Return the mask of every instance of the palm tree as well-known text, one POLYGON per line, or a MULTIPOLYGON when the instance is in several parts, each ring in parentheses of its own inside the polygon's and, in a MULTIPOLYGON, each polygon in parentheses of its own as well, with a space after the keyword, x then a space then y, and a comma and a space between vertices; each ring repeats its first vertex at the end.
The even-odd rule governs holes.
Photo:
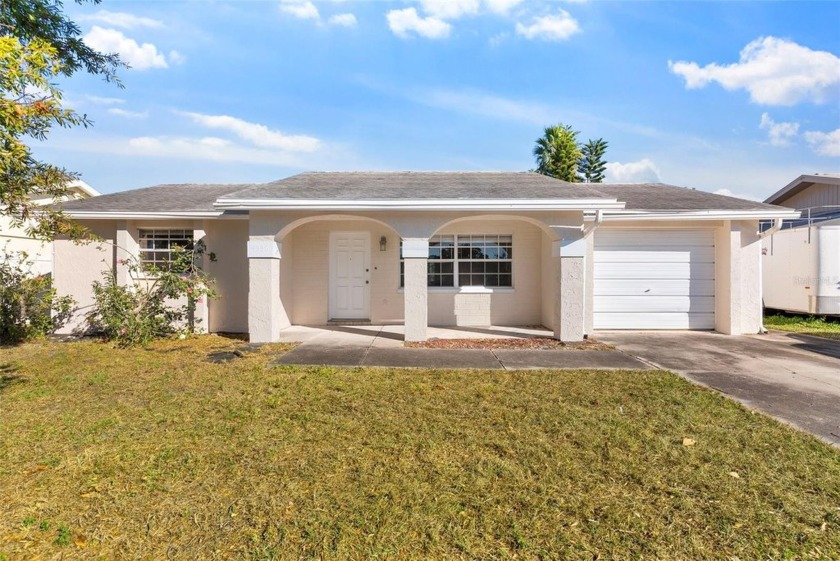
POLYGON ((599 183, 603 182, 606 165, 604 158, 605 153, 609 143, 600 138, 596 140, 590 140, 581 148, 582 156, 579 161, 578 166, 578 172, 581 180, 587 183, 599 183))
POLYGON ((536 160, 538 173, 546 175, 569 182, 576 182, 581 181, 577 175, 578 164, 583 155, 576 138, 579 133, 570 126, 561 124, 548 127, 544 130, 544 135, 536 141, 536 145, 533 151, 536 160))

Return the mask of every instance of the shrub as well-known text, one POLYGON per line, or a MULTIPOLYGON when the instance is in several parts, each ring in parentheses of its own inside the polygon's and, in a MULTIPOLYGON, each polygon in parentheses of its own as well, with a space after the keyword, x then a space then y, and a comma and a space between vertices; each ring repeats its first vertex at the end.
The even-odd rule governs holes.
POLYGON ((44 336, 53 332, 66 323, 75 305, 74 300, 70 296, 58 297, 49 276, 36 276, 30 271, 33 263, 25 252, 9 252, 4 248, 0 254, 0 343, 16 343, 44 336))
MULTIPOLYGON (((206 298, 216 297, 212 279, 196 264, 205 253, 205 245, 200 241, 192 248, 172 248, 172 260, 167 267, 156 267, 142 264, 135 256, 120 262, 134 279, 143 278, 129 285, 118 285, 115 269, 108 270, 102 281, 93 282, 94 303, 86 318, 92 329, 121 346, 129 346, 147 343, 154 339, 177 333, 194 333, 199 330, 200 319, 194 317, 196 306, 206 298)), ((209 253, 210 260, 215 262, 215 255, 209 253)))

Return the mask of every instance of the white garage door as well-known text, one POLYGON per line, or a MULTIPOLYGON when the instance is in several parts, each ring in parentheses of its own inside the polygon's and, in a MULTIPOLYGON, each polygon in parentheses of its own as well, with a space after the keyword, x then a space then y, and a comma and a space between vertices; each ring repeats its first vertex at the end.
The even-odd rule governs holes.
POLYGON ((602 229, 595 232, 594 251, 594 328, 599 329, 713 329, 715 322, 714 313, 715 297, 714 233, 710 230, 610 230, 602 229))

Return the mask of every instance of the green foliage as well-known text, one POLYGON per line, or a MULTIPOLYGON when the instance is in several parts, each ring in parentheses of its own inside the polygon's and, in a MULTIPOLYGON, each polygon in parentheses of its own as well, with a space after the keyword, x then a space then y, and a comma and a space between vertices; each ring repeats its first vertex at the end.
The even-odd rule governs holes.
MULTIPOLYGON (((197 332, 200 320, 194 317, 197 304, 208 298, 216 298, 213 281, 198 265, 206 250, 203 242, 197 242, 193 248, 173 248, 169 267, 163 268, 144 265, 135 257, 120 261, 120 265, 126 267, 131 277, 138 280, 130 285, 122 285, 117 282, 115 269, 108 270, 102 281, 93 282, 94 305, 86 317, 92 329, 123 347, 149 343, 154 339, 167 336, 177 332, 184 334, 197 332)), ((209 260, 216 260, 211 252, 209 260)))
POLYGON ((59 523, 57 530, 57 535, 54 544, 60 546, 65 546, 70 544, 71 533, 70 529, 67 525, 63 523, 59 523))
POLYGON ((536 172, 569 182, 576 182, 599 183, 603 181, 606 168, 605 154, 609 143, 602 139, 590 140, 585 144, 578 144, 577 137, 579 133, 570 126, 561 124, 545 128, 542 138, 537 139, 533 152, 537 165, 536 172))
POLYGON ((596 140, 590 140, 581 147, 582 156, 578 163, 578 172, 581 179, 587 183, 599 183, 603 182, 606 165, 604 157, 609 143, 600 138, 596 140))
POLYGON ((66 200, 70 193, 67 185, 77 176, 65 169, 34 159, 27 140, 44 140, 52 127, 89 126, 88 117, 62 107, 62 93, 54 81, 60 76, 69 76, 82 69, 88 73, 102 76, 107 81, 116 81, 116 69, 122 65, 117 55, 99 53, 83 44, 80 29, 62 14, 62 2, 55 0, 3 0, 0 4, 0 215, 8 216, 15 226, 27 226, 31 235, 48 239, 58 234, 81 237, 84 230, 71 222, 57 209, 38 205, 36 199, 66 200))
POLYGON ((569 182, 579 182, 577 173, 578 163, 582 156, 582 152, 577 141, 578 132, 568 125, 559 124, 545 128, 543 137, 537 139, 533 153, 536 159, 538 173, 569 182))
POLYGON ((25 253, 10 253, 4 249, 0 255, 0 343, 17 343, 44 336, 53 332, 68 320, 75 304, 70 296, 58 297, 49 277, 45 276, 34 276, 31 272, 32 262, 25 253))

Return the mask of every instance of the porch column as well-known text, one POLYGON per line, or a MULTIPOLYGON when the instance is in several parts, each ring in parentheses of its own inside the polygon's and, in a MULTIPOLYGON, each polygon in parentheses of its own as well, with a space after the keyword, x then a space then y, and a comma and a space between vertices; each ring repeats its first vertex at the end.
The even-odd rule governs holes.
POLYGON ((742 222, 727 221, 716 230, 715 243, 715 331, 730 335, 751 334, 759 332, 762 323, 761 278, 759 267, 759 261, 761 257, 761 243, 758 234, 758 221, 742 222))
MULTIPOLYGON (((193 329, 197 332, 209 333, 209 306, 207 297, 202 297, 200 300, 195 302, 195 308, 191 318, 189 320, 193 329)), ((193 228, 193 240, 195 244, 204 241, 206 234, 204 221, 195 221, 193 228)), ((204 271, 208 270, 210 260, 207 254, 208 249, 205 246, 205 252, 202 256, 195 259, 195 265, 204 271)))
POLYGON ((252 236, 247 243, 247 253, 249 265, 248 321, 250 342, 257 343, 278 342, 280 330, 288 326, 288 322, 283 320, 286 316, 280 296, 280 271, 281 245, 271 237, 252 236))
POLYGON ((405 341, 425 341, 427 337, 428 316, 427 285, 427 266, 429 247, 428 238, 403 239, 402 253, 404 260, 404 316, 405 341))
POLYGON ((583 340, 585 325, 585 263, 586 241, 581 235, 573 235, 565 239, 554 241, 552 247, 552 252, 554 264, 555 299, 554 304, 554 338, 564 342, 578 342, 583 340))

